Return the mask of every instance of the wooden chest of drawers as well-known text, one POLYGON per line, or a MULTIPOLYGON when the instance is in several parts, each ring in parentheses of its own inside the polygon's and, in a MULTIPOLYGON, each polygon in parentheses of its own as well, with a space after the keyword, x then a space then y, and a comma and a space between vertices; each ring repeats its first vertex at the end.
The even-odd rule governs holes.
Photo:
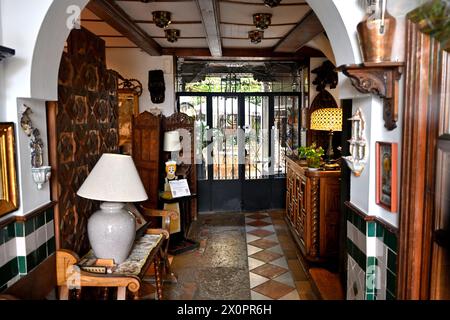
POLYGON ((340 171, 310 171, 307 167, 303 167, 294 159, 288 158, 287 163, 287 175, 286 216, 285 218, 298 244, 303 255, 307 260, 315 262, 324 262, 338 256, 340 208, 340 171))

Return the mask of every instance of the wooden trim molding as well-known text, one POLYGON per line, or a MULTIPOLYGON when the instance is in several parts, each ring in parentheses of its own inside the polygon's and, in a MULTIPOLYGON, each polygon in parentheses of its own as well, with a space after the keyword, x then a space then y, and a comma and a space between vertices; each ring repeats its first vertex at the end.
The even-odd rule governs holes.
POLYGON ((349 201, 345 201, 347 202, 344 202, 345 206, 353 212, 360 216, 362 218, 367 222, 375 222, 383 226, 385 229, 394 234, 398 237, 399 233, 399 229, 393 226, 382 218, 376 216, 368 215, 362 211, 357 207, 349 201))
POLYGON ((438 41, 420 31, 420 26, 407 20, 406 76, 402 152, 402 173, 400 214, 399 264, 397 298, 402 299, 430 299, 430 282, 434 200, 436 166, 437 143, 439 132, 439 116, 442 106, 442 84, 447 75, 443 72, 442 49, 438 41))
POLYGON ((15 215, 7 218, 0 222, 0 229, 12 223, 17 222, 25 222, 33 218, 42 213, 50 208, 54 207, 58 203, 54 201, 52 201, 47 204, 36 209, 31 212, 26 214, 22 216, 19 216, 15 215))

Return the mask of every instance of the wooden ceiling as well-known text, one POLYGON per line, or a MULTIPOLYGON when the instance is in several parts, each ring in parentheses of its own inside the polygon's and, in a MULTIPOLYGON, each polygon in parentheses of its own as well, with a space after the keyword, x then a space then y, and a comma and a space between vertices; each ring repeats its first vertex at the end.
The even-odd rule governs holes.
POLYGON ((107 48, 140 48, 152 55, 171 54, 182 56, 211 56, 215 57, 230 56, 323 56, 319 51, 306 47, 305 44, 324 31, 318 19, 304 0, 283 0, 279 6, 274 8, 265 7, 263 0, 111 0, 91 0, 87 7, 82 13, 81 20, 82 26, 101 37, 105 40, 107 48), (157 10, 168 11, 172 13, 172 22, 168 28, 181 29, 181 35, 177 42, 171 43, 164 38, 164 30, 156 26, 152 20, 152 12, 157 10), (258 44, 252 44, 248 38, 248 31, 255 29, 252 17, 254 13, 272 13, 272 24, 265 31, 263 40, 258 44))

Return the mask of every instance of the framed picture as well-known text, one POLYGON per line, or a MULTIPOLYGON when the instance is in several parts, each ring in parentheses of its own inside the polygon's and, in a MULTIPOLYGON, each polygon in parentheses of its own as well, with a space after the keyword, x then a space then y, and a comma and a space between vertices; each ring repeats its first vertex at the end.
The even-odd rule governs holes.
POLYGON ((397 212, 397 202, 398 174, 397 170, 398 156, 398 144, 394 143, 380 142, 376 142, 376 203, 379 205, 392 212, 397 212))
POLYGON ((18 191, 15 158, 14 123, 0 123, 0 216, 7 214, 18 209, 18 191))
POLYGON ((119 146, 122 154, 132 155, 132 140, 131 133, 132 129, 133 117, 139 114, 139 96, 134 90, 130 89, 118 89, 119 110, 119 114, 118 118, 119 122, 119 146))

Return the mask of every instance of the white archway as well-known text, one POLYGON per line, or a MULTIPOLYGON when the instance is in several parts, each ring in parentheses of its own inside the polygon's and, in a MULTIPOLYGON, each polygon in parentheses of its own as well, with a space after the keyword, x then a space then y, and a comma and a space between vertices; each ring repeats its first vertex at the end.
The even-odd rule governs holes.
POLYGON ((58 76, 61 57, 64 49, 65 42, 71 32, 70 22, 76 14, 81 12, 90 0, 54 0, 50 6, 44 20, 41 25, 33 53, 33 57, 31 66, 30 87, 32 98, 50 100, 57 100, 57 90, 58 76), (46 81, 42 81, 42 75, 46 75, 46 81))

